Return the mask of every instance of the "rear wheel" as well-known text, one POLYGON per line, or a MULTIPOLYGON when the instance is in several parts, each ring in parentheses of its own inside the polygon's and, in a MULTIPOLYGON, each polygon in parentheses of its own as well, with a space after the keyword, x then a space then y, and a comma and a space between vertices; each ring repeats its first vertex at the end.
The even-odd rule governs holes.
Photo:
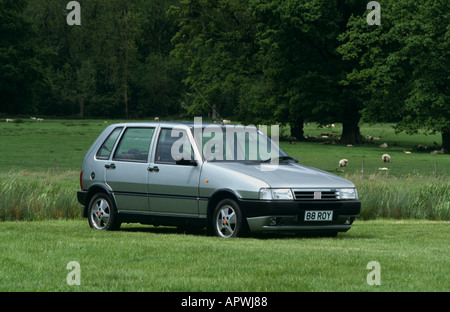
POLYGON ((121 224, 117 219, 117 215, 114 208, 113 204, 110 198, 107 194, 103 193, 98 194, 94 195, 90 202, 88 210, 88 218, 90 227, 95 229, 102 230, 118 230, 121 224))
POLYGON ((213 222, 213 228, 215 235, 226 238, 237 237, 245 233, 246 231, 246 224, 244 220, 243 216, 238 204, 234 200, 230 199, 224 199, 218 203, 214 211, 212 222, 213 222))

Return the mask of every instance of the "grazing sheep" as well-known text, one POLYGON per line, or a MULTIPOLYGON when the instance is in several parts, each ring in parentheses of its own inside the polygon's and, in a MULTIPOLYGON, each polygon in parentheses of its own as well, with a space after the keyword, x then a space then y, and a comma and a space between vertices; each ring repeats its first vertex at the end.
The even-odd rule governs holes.
POLYGON ((382 160, 385 164, 386 163, 390 162, 391 158, 390 155, 386 154, 383 154, 382 156, 382 160))
POLYGON ((407 154, 411 154, 411 151, 405 150, 403 150, 403 153, 407 154))
POLYGON ((6 119, 6 121, 7 123, 12 122, 14 122, 14 120, 12 119, 6 119))
POLYGON ((433 154, 444 154, 445 152, 446 151, 442 148, 441 150, 434 150, 430 153, 433 154))
POLYGON ((229 124, 232 122, 229 120, 225 120, 225 119, 221 122, 224 124, 229 124))
POLYGON ((339 161, 339 167, 347 167, 348 163, 348 160, 347 159, 343 159, 339 161))
POLYGON ((45 120, 42 118, 37 118, 37 120, 36 118, 37 122, 41 122, 45 120))
POLYGON ((160 121, 159 117, 156 117, 154 118, 155 122, 159 122, 160 121))
POLYGON ((428 151, 432 148, 425 145, 419 144, 414 148, 418 151, 428 151))
POLYGON ((379 146, 381 148, 387 148, 388 147, 387 143, 384 143, 379 146))

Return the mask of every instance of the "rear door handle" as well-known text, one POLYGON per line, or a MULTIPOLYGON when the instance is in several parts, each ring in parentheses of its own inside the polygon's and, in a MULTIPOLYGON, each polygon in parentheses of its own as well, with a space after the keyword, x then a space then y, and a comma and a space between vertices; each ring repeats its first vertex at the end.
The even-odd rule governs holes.
POLYGON ((160 171, 158 170, 160 169, 156 166, 152 167, 148 167, 147 170, 151 172, 155 171, 156 172, 160 171))
POLYGON ((110 164, 105 164, 105 168, 108 169, 115 169, 116 167, 114 163, 110 164))

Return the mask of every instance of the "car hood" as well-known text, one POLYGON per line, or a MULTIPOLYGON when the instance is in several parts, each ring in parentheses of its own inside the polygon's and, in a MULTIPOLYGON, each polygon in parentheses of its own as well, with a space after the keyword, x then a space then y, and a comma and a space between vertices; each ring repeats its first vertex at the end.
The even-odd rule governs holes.
POLYGON ((273 188, 350 188, 355 187, 353 183, 345 179, 330 173, 317 169, 309 167, 292 162, 282 162, 277 165, 271 164, 248 163, 236 162, 210 162, 209 165, 220 167, 224 169, 233 170, 252 177, 262 180, 268 184, 273 188))

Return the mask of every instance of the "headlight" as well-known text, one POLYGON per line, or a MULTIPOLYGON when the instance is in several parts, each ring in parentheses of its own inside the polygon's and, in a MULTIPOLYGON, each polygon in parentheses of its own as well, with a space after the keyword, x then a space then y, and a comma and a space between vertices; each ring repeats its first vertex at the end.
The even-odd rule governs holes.
POLYGON ((291 189, 274 189, 262 188, 264 189, 260 189, 259 198, 263 200, 293 200, 293 195, 291 189))
POLYGON ((345 199, 343 200, 350 199, 358 199, 358 197, 356 189, 352 188, 348 189, 339 189, 338 192, 339 199, 345 199))

